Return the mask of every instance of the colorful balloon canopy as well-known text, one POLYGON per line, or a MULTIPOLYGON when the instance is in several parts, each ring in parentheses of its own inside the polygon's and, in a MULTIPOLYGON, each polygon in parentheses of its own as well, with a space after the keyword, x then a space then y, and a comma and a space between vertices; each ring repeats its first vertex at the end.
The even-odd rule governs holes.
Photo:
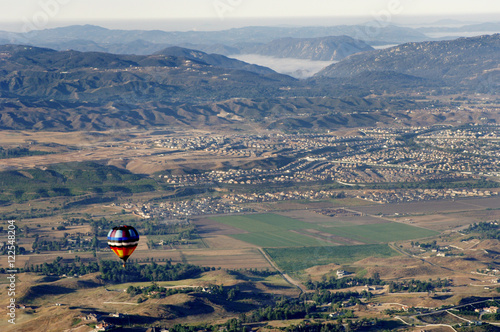
POLYGON ((113 250, 118 257, 124 261, 123 267, 125 267, 125 263, 129 257, 137 247, 139 240, 139 235, 137 231, 134 227, 125 225, 120 225, 110 230, 108 234, 108 243, 109 247, 113 250))

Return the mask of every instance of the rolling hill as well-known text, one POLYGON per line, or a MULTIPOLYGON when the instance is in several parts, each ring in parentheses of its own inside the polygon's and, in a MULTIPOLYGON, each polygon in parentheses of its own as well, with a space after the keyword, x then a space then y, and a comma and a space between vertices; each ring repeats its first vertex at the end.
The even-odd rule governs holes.
POLYGON ((209 54, 179 47, 169 48, 152 55, 124 55, 99 52, 58 51, 51 49, 20 45, 0 45, 0 129, 72 130, 102 130, 117 128, 164 126, 171 127, 203 128, 208 126, 233 127, 256 126, 288 130, 353 127, 389 123, 396 117, 410 124, 414 122, 429 124, 443 120, 430 118, 426 120, 413 116, 409 118, 397 112, 426 107, 426 101, 416 102, 403 96, 418 92, 423 95, 436 94, 488 92, 494 94, 499 92, 500 35, 495 35, 436 42, 410 43, 387 49, 369 51, 353 55, 323 70, 315 77, 305 80, 298 80, 262 67, 256 66, 215 54, 209 54))
POLYGON ((338 61, 352 54, 372 50, 373 48, 361 40, 357 40, 347 36, 328 36, 330 37, 307 38, 286 38, 274 40, 265 44, 240 48, 240 53, 247 53, 264 55, 282 58, 290 58, 307 59, 319 61, 338 61))
POLYGON ((242 42, 249 43, 267 43, 273 40, 290 37, 297 38, 313 38, 329 36, 347 36, 373 44, 396 44, 413 41, 423 41, 429 39, 426 35, 414 29, 396 26, 348 25, 305 27, 247 27, 216 31, 171 31, 149 30, 124 30, 108 29, 92 25, 75 25, 64 27, 32 31, 25 33, 19 33, 0 31, 0 39, 3 43, 18 44, 53 48, 59 50, 72 49, 82 51, 101 51, 113 53, 136 54, 146 55, 172 45, 198 49, 187 44, 213 45, 224 44, 230 47, 242 42))
POLYGON ((0 92, 8 94, 45 100, 100 102, 117 101, 132 103, 155 101, 173 101, 218 100, 237 96, 248 97, 265 95, 278 92, 281 87, 295 84, 296 80, 288 76, 278 74, 269 69, 251 65, 221 56, 204 55, 203 59, 214 62, 218 60, 219 66, 212 65, 192 57, 174 56, 157 54, 148 56, 120 55, 98 52, 58 51, 49 49, 15 45, 0 46, 0 92), (236 67, 253 69, 264 74, 234 68, 236 67))
POLYGON ((213 66, 230 69, 244 70, 260 74, 276 74, 276 72, 269 68, 251 64, 238 60, 226 57, 226 56, 218 54, 208 54, 204 52, 180 47, 176 46, 172 46, 154 53, 154 55, 175 56, 202 62, 213 66))
POLYGON ((320 71, 316 76, 348 79, 374 72, 386 74, 390 72, 400 75, 409 75, 416 78, 424 79, 430 82, 441 82, 447 86, 458 86, 468 89, 474 89, 479 92, 496 92, 500 83, 500 34, 468 38, 461 38, 449 41, 409 43, 386 49, 356 54, 349 57, 320 71))

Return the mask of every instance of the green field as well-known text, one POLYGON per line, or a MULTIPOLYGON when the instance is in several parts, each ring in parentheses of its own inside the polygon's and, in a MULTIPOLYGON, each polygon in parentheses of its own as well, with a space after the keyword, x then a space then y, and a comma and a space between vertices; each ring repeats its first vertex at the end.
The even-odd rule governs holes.
POLYGON ((210 218, 216 221, 242 230, 242 234, 235 234, 231 236, 237 239, 262 247, 284 247, 307 246, 330 246, 335 244, 292 232, 292 230, 297 230, 309 228, 316 225, 298 220, 274 214, 255 214, 257 215, 233 216, 229 216, 210 218))
MULTIPOLYGON (((323 233, 354 240, 368 244, 385 243, 393 241, 415 239, 438 235, 438 232, 394 222, 390 222, 375 224, 348 226, 341 224, 333 223, 328 226, 306 222, 283 216, 274 214, 253 214, 255 215, 214 217, 210 219, 242 230, 241 234, 230 235, 237 239, 262 247, 296 247, 319 246, 332 246, 337 244, 335 243, 321 240, 321 239, 298 233, 305 230, 315 230, 323 233)), ((340 244, 345 244, 337 239, 334 241, 340 244)))
POLYGON ((387 222, 389 223, 374 224, 350 226, 335 227, 327 228, 329 233, 357 240, 366 243, 382 243, 396 241, 407 240, 435 236, 439 234, 438 232, 395 222, 387 222))
POLYGON ((334 263, 339 265, 351 263, 369 257, 376 257, 385 258, 400 255, 386 244, 371 244, 367 245, 345 246, 329 246, 294 248, 266 248, 265 251, 282 270, 289 273, 306 269, 314 266, 334 263))

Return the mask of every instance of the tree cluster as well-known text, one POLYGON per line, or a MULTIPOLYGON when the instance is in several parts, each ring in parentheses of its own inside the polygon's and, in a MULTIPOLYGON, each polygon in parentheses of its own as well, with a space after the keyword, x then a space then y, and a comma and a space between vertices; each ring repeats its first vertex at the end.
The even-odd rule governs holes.
POLYGON ((50 152, 40 151, 30 151, 28 148, 24 147, 18 147, 6 149, 0 147, 0 159, 13 158, 37 155, 50 154, 50 152))
POLYGON ((346 277, 337 279, 333 276, 329 277, 330 278, 325 278, 321 281, 314 281, 309 280, 305 282, 305 286, 309 289, 316 289, 314 290, 323 289, 340 289, 352 287, 356 286, 373 285, 383 285, 387 284, 378 277, 377 275, 372 278, 346 277))
POLYGON ((448 279, 442 279, 438 278, 437 280, 422 281, 413 279, 405 281, 399 282, 390 281, 389 285, 389 292, 428 292, 433 291, 437 288, 449 287, 453 283, 448 279))
POLYGON ((113 261, 101 261, 100 264, 101 265, 100 269, 102 280, 121 283, 135 281, 167 281, 194 278, 198 276, 202 272, 210 270, 210 268, 201 267, 189 264, 179 263, 174 265, 169 262, 163 265, 157 264, 154 262, 150 264, 138 265, 140 264, 128 264, 126 268, 123 268, 119 262, 113 261))
POLYGON ((99 272, 99 264, 96 262, 90 262, 87 264, 83 263, 79 263, 79 259, 75 259, 71 264, 63 263, 63 258, 59 256, 51 263, 45 263, 38 265, 31 265, 25 268, 25 272, 31 272, 40 273, 44 275, 56 275, 60 276, 65 275, 83 275, 91 273, 99 272))
POLYGON ((318 305, 320 305, 329 303, 334 304, 339 303, 345 301, 350 301, 353 303, 360 303, 359 299, 364 298, 368 300, 373 296, 370 292, 364 290, 360 293, 356 292, 332 292, 325 290, 318 290, 314 293, 305 293, 301 296, 306 300, 310 300, 314 301, 318 305))
POLYGON ((287 327, 285 330, 287 332, 341 332, 345 331, 344 325, 340 324, 334 324, 330 323, 324 324, 313 322, 309 323, 302 323, 298 325, 294 326, 287 327))
POLYGON ((500 227, 499 222, 495 220, 496 221, 486 222, 474 223, 467 228, 463 232, 467 234, 474 233, 479 233, 479 237, 485 239, 500 239, 500 227))
POLYGON ((136 287, 131 285, 127 288, 126 292, 132 296, 135 296, 141 294, 149 296, 153 298, 163 298, 172 295, 182 293, 186 294, 195 291, 191 288, 170 288, 168 289, 164 287, 158 286, 155 282, 151 286, 147 287, 136 287))
POLYGON ((260 308, 249 315, 240 317, 243 323, 254 322, 258 322, 276 320, 300 319, 305 317, 310 313, 316 310, 316 306, 311 304, 305 303, 299 299, 291 299, 283 298, 272 305, 260 308))
POLYGON ((128 264, 126 268, 123 268, 121 262, 115 261, 101 260, 103 261, 77 264, 76 260, 69 264, 62 262, 62 257, 58 257, 51 263, 44 263, 40 265, 31 266, 25 269, 25 272, 32 272, 41 273, 45 275, 82 275, 90 273, 100 272, 102 280, 113 282, 119 282, 158 281, 167 281, 191 278, 196 277, 202 272, 210 270, 210 268, 194 266, 194 265, 180 263, 176 264, 167 263, 162 265, 154 263, 140 265, 136 263, 132 264, 128 264))
POLYGON ((77 236, 72 239, 68 238, 68 234, 66 233, 63 239, 50 241, 48 240, 40 240, 37 233, 35 236, 35 240, 32 245, 33 252, 39 253, 43 251, 61 251, 73 249, 82 249, 86 250, 95 249, 99 248, 99 239, 95 236, 89 241, 82 240, 81 236, 77 236))

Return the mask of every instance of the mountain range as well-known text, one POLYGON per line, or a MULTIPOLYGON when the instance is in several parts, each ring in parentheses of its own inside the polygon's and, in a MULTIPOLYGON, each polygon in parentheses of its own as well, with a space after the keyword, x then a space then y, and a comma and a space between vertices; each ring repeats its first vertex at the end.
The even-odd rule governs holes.
POLYGON ((202 62, 209 65, 230 69, 244 70, 260 74, 276 74, 276 72, 269 68, 248 63, 218 54, 208 54, 204 52, 175 46, 171 46, 154 53, 153 55, 158 55, 179 57, 202 62))
POLYGON ((393 112, 424 107, 425 103, 416 103, 409 99, 397 97, 409 92, 436 93, 486 92, 498 94, 500 78, 500 34, 438 42, 407 43, 389 49, 368 51, 354 54, 327 68, 311 79, 300 80, 220 55, 176 47, 166 48, 152 55, 124 55, 96 52, 60 51, 23 45, 0 45, 0 129, 12 129, 65 130, 163 126, 244 126, 251 123, 270 128, 283 128, 288 130, 338 127, 389 122, 393 112))
POLYGON ((374 49, 363 41, 354 39, 347 36, 327 36, 329 37, 306 38, 291 38, 291 37, 274 40, 266 44, 250 45, 244 47, 240 47, 238 51, 242 54, 256 54, 276 57, 281 58, 288 58, 307 59, 319 61, 339 61, 352 54, 372 50, 374 49))
POLYGON ((269 69, 244 63, 240 61, 222 56, 203 55, 204 61, 217 61, 219 65, 215 66, 192 57, 182 57, 157 54, 148 56, 128 55, 120 55, 96 52, 58 51, 50 49, 16 45, 0 45, 0 91, 20 96, 34 98, 96 102, 105 102, 111 99, 128 100, 139 102, 154 100, 184 101, 223 99, 235 95, 249 97, 278 92, 283 85, 294 84, 296 80, 288 76, 279 74, 269 69), (244 67, 249 70, 235 69, 244 67))
POLYGON ((415 30, 425 33, 446 33, 469 32, 486 32, 484 31, 492 32, 496 32, 500 31, 500 22, 486 22, 488 23, 473 24, 461 25, 457 27, 441 27, 437 26, 433 27, 424 27, 418 28, 415 30))
POLYGON ((452 86, 476 89, 480 92, 497 92, 500 85, 500 34, 495 34, 469 38, 461 38, 448 41, 413 43, 408 43, 386 49, 360 53, 352 55, 342 61, 326 67, 315 75, 319 77, 350 79, 369 73, 385 73, 391 76, 398 75, 406 75, 432 82, 441 82, 446 86, 452 86))
POLYGON ((62 50, 69 50, 105 52, 117 54, 129 54, 148 55, 170 46, 179 46, 204 51, 208 53, 216 53, 226 55, 248 53, 247 49, 259 46, 285 38, 313 38, 339 36, 346 36, 372 44, 397 44, 410 41, 423 41, 429 39, 424 34, 413 29, 394 26, 381 26, 375 27, 368 25, 346 25, 326 27, 249 27, 232 29, 220 31, 177 31, 171 32, 156 30, 147 31, 143 30, 113 30, 91 25, 76 25, 65 27, 32 31, 25 33, 19 33, 0 31, 0 44, 20 44, 62 50))
POLYGON ((266 43, 276 39, 289 37, 298 38, 310 38, 345 35, 368 42, 399 43, 410 41, 422 41, 429 38, 424 34, 413 29, 391 25, 377 26, 369 25, 348 25, 305 27, 247 27, 216 31, 172 31, 150 30, 125 30, 107 29, 102 27, 90 25, 79 25, 57 28, 31 31, 26 33, 0 32, 0 38, 5 39, 12 43, 32 44, 29 42, 46 43, 54 43, 75 40, 86 40, 101 44, 128 43, 140 40, 158 44, 171 44, 178 45, 183 43, 206 44, 215 44, 219 43, 231 45, 243 42, 256 43, 266 43))

